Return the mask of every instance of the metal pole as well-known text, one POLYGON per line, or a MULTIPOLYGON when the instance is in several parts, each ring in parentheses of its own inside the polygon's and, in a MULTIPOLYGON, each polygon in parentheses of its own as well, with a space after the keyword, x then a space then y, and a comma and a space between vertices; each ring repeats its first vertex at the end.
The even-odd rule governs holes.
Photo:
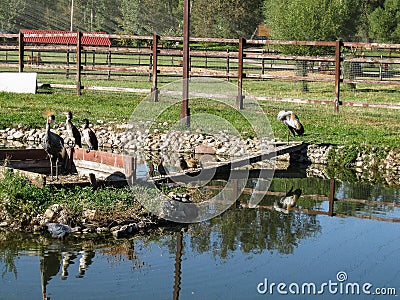
POLYGON ((19 38, 18 42, 19 46, 19 72, 23 72, 24 66, 24 43, 23 38, 24 36, 22 32, 20 30, 19 34, 19 38))
POLYGON ((189 0, 184 0, 184 21, 183 28, 184 26, 183 37, 183 84, 182 99, 181 112, 180 116, 181 122, 187 126, 190 126, 190 111, 188 106, 189 90, 189 43, 190 13, 189 0))
POLYGON ((73 29, 73 23, 74 7, 74 0, 71 0, 71 9, 70 24, 70 30, 72 33, 73 29))
POLYGON ((81 48, 82 36, 82 32, 77 32, 77 39, 76 58, 76 91, 78 96, 82 95, 81 94, 81 54, 82 46, 81 48))
POLYGON ((159 39, 159 35, 154 34, 153 36, 152 51, 153 55, 152 56, 152 62, 153 60, 152 67, 152 86, 151 90, 153 99, 154 102, 158 102, 158 94, 159 92, 157 86, 157 76, 158 68, 157 64, 158 56, 158 51, 157 47, 159 39))
POLYGON ((341 79, 340 80, 341 71, 340 73, 341 67, 341 47, 343 43, 340 40, 336 41, 335 52, 335 91, 334 112, 337 113, 339 112, 340 98, 340 85, 341 79))
POLYGON ((243 73, 243 55, 245 40, 244 38, 240 38, 239 40, 238 59, 238 95, 236 101, 236 105, 239 110, 243 110, 243 100, 244 96, 243 95, 243 91, 242 87, 244 74, 243 73))

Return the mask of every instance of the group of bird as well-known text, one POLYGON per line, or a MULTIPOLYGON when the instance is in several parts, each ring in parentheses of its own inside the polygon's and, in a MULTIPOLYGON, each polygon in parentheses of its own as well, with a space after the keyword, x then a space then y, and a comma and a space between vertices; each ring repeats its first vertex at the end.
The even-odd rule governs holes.
MULTIPOLYGON (((291 132, 293 136, 302 136, 304 133, 304 127, 300 121, 298 117, 293 111, 289 110, 281 110, 278 114, 277 119, 283 123, 287 127, 288 131, 287 136, 287 143, 289 143, 289 138, 291 132)), ((188 170, 200 168, 199 160, 195 158, 193 152, 189 158, 185 159, 183 155, 179 156, 179 164, 182 171, 185 172, 188 170)), ((166 176, 168 173, 163 163, 162 157, 157 165, 157 170, 160 176, 166 176)))
MULTIPOLYGON (((200 161, 196 158, 195 157, 194 153, 192 153, 189 157, 185 159, 184 155, 180 155, 179 158, 179 163, 180 169, 184 172, 188 171, 195 170, 201 167, 200 161)), ((158 162, 157 166, 157 170, 160 176, 162 177, 168 175, 168 172, 166 168, 163 163, 164 163, 164 161, 162 157, 158 162)))
MULTIPOLYGON (((54 181, 53 171, 55 163, 56 179, 58 179, 58 165, 60 160, 63 161, 65 167, 66 156, 66 149, 67 145, 65 145, 64 140, 61 136, 55 133, 50 130, 51 123, 55 120, 55 115, 52 113, 46 113, 46 128, 44 137, 42 143, 42 147, 47 152, 50 161, 51 177, 54 181)), ((92 129, 89 126, 89 119, 83 119, 82 131, 80 132, 76 126, 72 122, 72 112, 66 112, 66 129, 68 136, 72 139, 73 143, 72 148, 76 147, 82 148, 82 136, 88 147, 86 151, 89 152, 92 150, 98 150, 98 141, 96 136, 92 129)))

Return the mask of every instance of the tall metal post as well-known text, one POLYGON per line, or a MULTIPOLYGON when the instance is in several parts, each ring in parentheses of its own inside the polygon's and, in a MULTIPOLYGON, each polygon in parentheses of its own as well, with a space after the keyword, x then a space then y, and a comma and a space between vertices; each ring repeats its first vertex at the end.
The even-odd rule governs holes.
POLYGON ((188 105, 189 91, 189 62, 190 64, 189 55, 189 46, 190 10, 190 6, 189 0, 184 0, 184 8, 183 41, 183 84, 182 99, 181 112, 180 116, 181 122, 187 126, 190 126, 190 110, 188 105))
POLYGON ((76 91, 78 96, 82 95, 81 94, 81 63, 82 37, 82 32, 77 32, 77 38, 76 57, 76 91))
POLYGON ((158 46, 159 36, 155 34, 153 35, 152 50, 152 76, 152 86, 151 90, 153 99, 154 102, 158 102, 158 94, 159 92, 157 86, 157 76, 158 68, 157 64, 158 56, 158 51, 157 44, 158 46))
POLYGON ((239 40, 238 59, 238 93, 236 101, 236 105, 239 110, 243 110, 243 97, 244 99, 243 93, 243 89, 242 87, 244 74, 243 73, 243 56, 245 40, 244 38, 240 38, 239 40))
POLYGON ((22 32, 20 30, 19 34, 19 38, 18 42, 19 46, 19 72, 23 72, 24 66, 24 42, 23 40, 24 36, 22 32))
POLYGON ((340 98, 340 86, 341 78, 340 80, 341 70, 341 49, 343 42, 339 40, 337 42, 336 40, 335 53, 335 99, 334 103, 335 107, 334 108, 334 112, 337 113, 339 112, 340 98))

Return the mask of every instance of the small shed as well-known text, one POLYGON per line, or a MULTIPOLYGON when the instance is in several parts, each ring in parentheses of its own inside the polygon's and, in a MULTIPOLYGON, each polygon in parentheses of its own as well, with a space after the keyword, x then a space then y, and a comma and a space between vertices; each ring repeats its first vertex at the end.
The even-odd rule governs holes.
MULTIPOLYGON (((77 37, 76 39, 77 32, 66 31, 56 30, 41 30, 21 29, 20 32, 24 35, 23 40, 24 42, 33 43, 58 44, 77 45, 77 37), (41 35, 48 34, 54 35, 47 37, 41 35), (30 34, 40 35, 38 36, 24 36, 27 35, 32 35, 30 34)), ((82 45, 103 46, 110 46, 112 41, 106 36, 87 36, 93 34, 106 34, 106 32, 82 32, 82 45)))

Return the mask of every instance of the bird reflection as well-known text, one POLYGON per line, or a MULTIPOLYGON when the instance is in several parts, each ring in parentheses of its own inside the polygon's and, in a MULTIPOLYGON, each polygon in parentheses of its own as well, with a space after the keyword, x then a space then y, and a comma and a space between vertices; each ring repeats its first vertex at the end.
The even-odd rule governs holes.
POLYGON ((290 209, 296 205, 296 203, 301 195, 302 191, 301 189, 297 189, 293 191, 293 185, 290 190, 287 192, 285 196, 281 197, 279 201, 275 201, 274 204, 274 208, 276 211, 283 212, 283 213, 288 214, 290 209))
POLYGON ((74 277, 79 278, 83 278, 88 267, 92 264, 95 253, 93 250, 87 250, 85 249, 78 252, 72 251, 60 251, 59 245, 54 245, 59 249, 54 249, 54 251, 44 251, 40 260, 40 266, 41 280, 43 299, 48 300, 51 298, 47 295, 47 287, 50 280, 58 275, 61 275, 61 280, 67 280, 69 275, 69 269, 71 265, 75 264, 75 260, 80 256, 79 261, 78 274, 74 277))

